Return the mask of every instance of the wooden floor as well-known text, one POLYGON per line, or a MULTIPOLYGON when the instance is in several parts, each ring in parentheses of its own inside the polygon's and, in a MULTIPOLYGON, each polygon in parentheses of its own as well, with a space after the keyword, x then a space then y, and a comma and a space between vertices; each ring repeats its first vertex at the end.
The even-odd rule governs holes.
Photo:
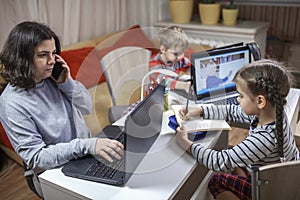
POLYGON ((32 192, 31 191, 28 186, 25 178, 24 177, 24 172, 23 167, 18 164, 9 158, 2 152, 0 152, 1 156, 1 160, 0 160, 2 168, 0 172, 0 199, 11 200, 40 200, 40 198, 32 192))

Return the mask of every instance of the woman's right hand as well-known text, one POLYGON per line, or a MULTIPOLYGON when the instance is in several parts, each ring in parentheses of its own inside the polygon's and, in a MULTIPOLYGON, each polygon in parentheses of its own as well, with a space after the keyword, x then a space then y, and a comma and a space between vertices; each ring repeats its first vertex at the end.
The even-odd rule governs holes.
POLYGON ((55 57, 55 62, 59 62, 61 63, 63 68, 64 68, 64 72, 62 74, 59 78, 58 80, 54 80, 58 83, 62 83, 65 82, 70 79, 71 75, 70 72, 70 68, 66 62, 60 55, 56 54, 55 57))
POLYGON ((186 111, 186 107, 182 107, 182 108, 179 112, 180 117, 184 120, 187 120, 191 118, 192 117, 198 116, 202 116, 203 114, 203 110, 201 106, 196 106, 198 107, 192 106, 194 107, 189 107, 188 110, 187 114, 186 111))
POLYGON ((116 140, 109 139, 107 138, 98 138, 96 144, 96 154, 99 155, 105 159, 109 162, 113 162, 113 158, 120 160, 122 157, 124 153, 124 148, 123 144, 116 140))

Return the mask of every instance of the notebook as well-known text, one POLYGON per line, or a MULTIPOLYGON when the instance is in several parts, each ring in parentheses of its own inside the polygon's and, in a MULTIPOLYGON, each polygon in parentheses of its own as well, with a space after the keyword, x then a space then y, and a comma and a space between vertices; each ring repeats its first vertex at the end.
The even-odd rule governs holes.
POLYGON ((236 100, 238 94, 236 90, 236 85, 232 80, 237 71, 244 66, 251 62, 251 54, 248 46, 235 46, 228 48, 224 48, 203 52, 195 53, 191 55, 192 68, 191 71, 192 76, 194 93, 196 101, 196 103, 213 103, 217 104, 220 103, 224 104, 229 103, 239 104, 236 100))
POLYGON ((128 116, 125 122, 125 126, 123 127, 111 125, 106 126, 98 136, 99 137, 103 137, 114 138, 122 142, 125 148, 123 156, 121 160, 116 160, 113 162, 114 166, 113 166, 105 160, 96 158, 92 156, 88 156, 78 159, 72 160, 62 167, 62 171, 65 175, 78 178, 114 185, 122 185, 127 182, 141 161, 157 138, 161 130, 162 120, 164 108, 163 106, 164 102, 164 93, 165 87, 163 83, 156 86, 135 108, 128 116))

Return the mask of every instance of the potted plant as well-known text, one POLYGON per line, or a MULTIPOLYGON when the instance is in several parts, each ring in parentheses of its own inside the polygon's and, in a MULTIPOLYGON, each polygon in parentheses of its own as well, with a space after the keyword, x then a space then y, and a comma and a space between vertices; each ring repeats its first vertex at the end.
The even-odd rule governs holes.
POLYGON ((238 9, 234 4, 234 0, 230 0, 230 4, 229 5, 224 7, 222 10, 223 24, 226 25, 232 26, 236 24, 237 19, 238 15, 238 9))
POLYGON ((217 24, 219 20, 220 16, 220 4, 215 1, 216 0, 203 0, 198 4, 200 17, 202 24, 211 25, 217 24))
POLYGON ((169 7, 172 20, 175 23, 189 23, 191 20, 192 15, 193 11, 194 0, 169 0, 169 7))

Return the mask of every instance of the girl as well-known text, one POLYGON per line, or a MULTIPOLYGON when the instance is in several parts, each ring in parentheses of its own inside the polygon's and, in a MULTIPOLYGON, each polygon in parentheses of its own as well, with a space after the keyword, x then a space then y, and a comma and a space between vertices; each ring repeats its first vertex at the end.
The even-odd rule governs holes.
POLYGON ((299 152, 296 145, 284 112, 284 107, 290 87, 290 79, 288 74, 284 67, 278 62, 270 60, 261 60, 248 65, 238 71, 234 78, 239 95, 238 98, 239 105, 203 105, 189 109, 189 111, 186 115, 184 107, 180 112, 182 118, 187 119, 192 116, 200 115, 205 118, 216 119, 225 119, 231 121, 247 122, 250 123, 250 129, 247 138, 243 141, 230 149, 220 151, 216 151, 206 148, 200 144, 194 144, 188 140, 186 131, 184 127, 177 127, 176 139, 180 146, 188 151, 196 160, 212 170, 222 172, 213 176, 209 184, 209 188, 214 197, 218 199, 251 199, 251 177, 249 171, 252 164, 259 165, 264 165, 286 161, 299 160, 299 152))

